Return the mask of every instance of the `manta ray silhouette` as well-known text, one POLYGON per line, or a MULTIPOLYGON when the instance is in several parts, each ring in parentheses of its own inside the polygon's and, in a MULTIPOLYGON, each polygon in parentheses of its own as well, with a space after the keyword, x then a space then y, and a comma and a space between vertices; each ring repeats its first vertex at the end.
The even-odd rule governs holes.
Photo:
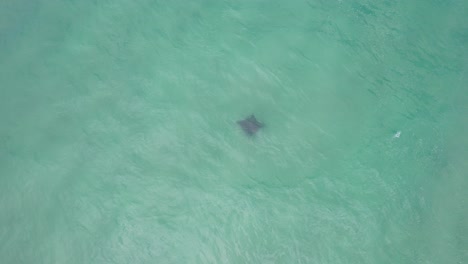
POLYGON ((257 120, 253 114, 248 117, 242 120, 236 122, 241 126, 241 127, 247 135, 252 136, 261 128, 264 126, 262 123, 257 120))

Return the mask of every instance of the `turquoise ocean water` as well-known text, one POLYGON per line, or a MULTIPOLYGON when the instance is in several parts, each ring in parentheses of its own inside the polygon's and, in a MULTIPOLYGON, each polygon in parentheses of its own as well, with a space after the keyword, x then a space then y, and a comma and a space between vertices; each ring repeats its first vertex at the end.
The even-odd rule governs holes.
POLYGON ((98 1, 92 0, 1 0, 0 5, 0 264, 37 263, 264 263, 455 264, 468 263, 468 4, 467 0, 362 0, 221 0, 131 0, 98 1), (235 122, 253 113, 267 125, 254 138, 246 137, 235 122))

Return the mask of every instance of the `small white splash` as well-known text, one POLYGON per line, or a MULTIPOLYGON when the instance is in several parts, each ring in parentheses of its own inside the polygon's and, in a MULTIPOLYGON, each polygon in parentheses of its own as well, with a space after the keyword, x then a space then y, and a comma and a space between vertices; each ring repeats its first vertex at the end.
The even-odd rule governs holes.
POLYGON ((398 131, 394 134, 393 138, 400 138, 401 132, 402 131, 398 131))

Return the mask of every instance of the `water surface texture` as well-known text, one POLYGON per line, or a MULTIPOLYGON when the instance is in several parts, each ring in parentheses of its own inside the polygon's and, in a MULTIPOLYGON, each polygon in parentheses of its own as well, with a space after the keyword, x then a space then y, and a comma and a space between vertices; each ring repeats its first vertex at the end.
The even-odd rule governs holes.
POLYGON ((0 9, 0 261, 5 264, 216 263, 445 264, 468 263, 468 38, 468 1, 464 0, 326 0, 103 0, 1 0, 0 9), (247 137, 235 122, 253 113, 265 126, 253 137, 247 137))

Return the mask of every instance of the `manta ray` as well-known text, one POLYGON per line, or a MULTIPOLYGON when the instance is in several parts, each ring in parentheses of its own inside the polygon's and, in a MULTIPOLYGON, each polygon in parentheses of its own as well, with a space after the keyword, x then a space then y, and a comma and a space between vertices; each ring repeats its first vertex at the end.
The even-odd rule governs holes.
POLYGON ((257 121, 257 120, 253 114, 248 117, 242 120, 236 122, 241 126, 241 127, 247 135, 252 136, 261 128, 264 126, 261 122, 257 121))

